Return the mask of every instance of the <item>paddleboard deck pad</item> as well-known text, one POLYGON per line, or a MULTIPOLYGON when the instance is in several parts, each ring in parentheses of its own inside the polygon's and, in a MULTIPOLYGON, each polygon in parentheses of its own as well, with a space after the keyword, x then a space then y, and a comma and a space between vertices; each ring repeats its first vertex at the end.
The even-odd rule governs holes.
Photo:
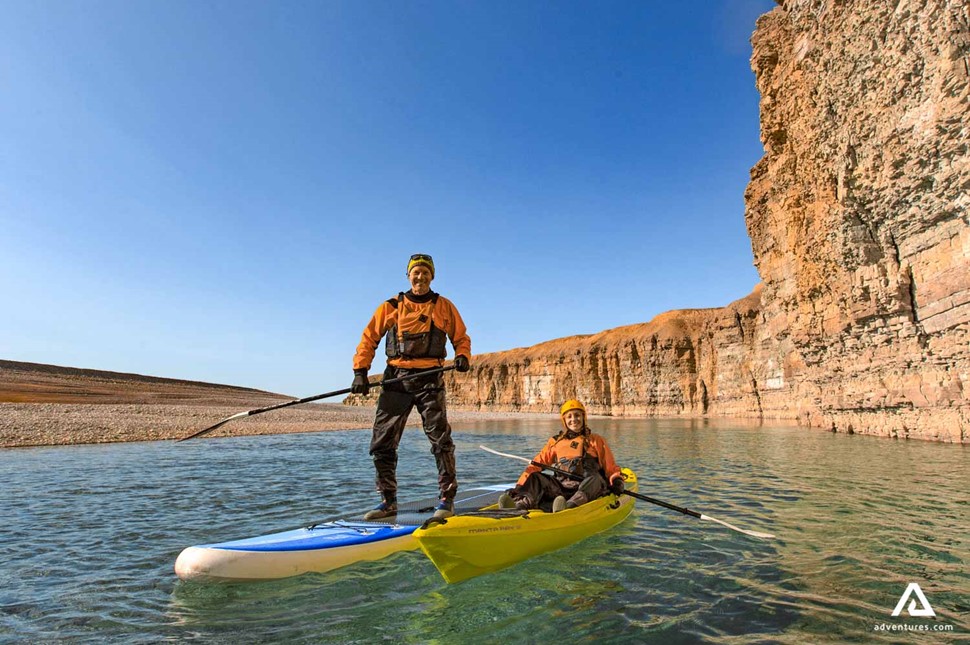
MULTIPOLYGON (((175 572, 181 580, 216 582, 239 582, 277 579, 313 572, 321 573, 362 561, 379 560, 399 551, 419 549, 412 533, 433 515, 438 497, 399 504, 398 515, 376 520, 363 520, 364 513, 346 518, 312 524, 306 527, 260 536, 218 543, 191 546, 181 552, 175 563, 175 572)), ((472 513, 496 504, 501 493, 513 485, 508 484, 460 491, 455 499, 455 514, 472 513)))

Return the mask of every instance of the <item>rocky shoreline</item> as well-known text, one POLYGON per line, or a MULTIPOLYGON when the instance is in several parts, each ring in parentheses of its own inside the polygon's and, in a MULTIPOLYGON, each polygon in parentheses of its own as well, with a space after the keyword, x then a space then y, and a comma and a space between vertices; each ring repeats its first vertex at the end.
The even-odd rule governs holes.
MULTIPOLYGON (((0 448, 166 440, 179 439, 241 412, 293 400, 293 397, 248 388, 122 373, 0 360, 0 448)), ((337 403, 309 403, 235 420, 205 435, 211 437, 275 434, 371 428, 375 413, 375 406, 348 406, 337 403)), ((511 412, 466 412, 449 410, 449 420, 456 424, 467 420, 514 418, 530 415, 511 412)), ((420 426, 420 417, 415 411, 409 419, 408 427, 420 426)))
MULTIPOLYGON (((169 440, 181 438, 239 412, 260 406, 258 402, 248 408, 221 404, 205 405, 151 404, 5 403, 0 403, 0 448, 169 440)), ((338 404, 307 404, 235 420, 207 434, 207 438, 371 428, 376 408, 345 406, 338 404)), ((465 412, 449 410, 449 419, 454 425, 469 420, 515 418, 525 416, 549 416, 524 413, 465 412)), ((421 419, 415 411, 409 419, 408 427, 420 427, 421 419)))

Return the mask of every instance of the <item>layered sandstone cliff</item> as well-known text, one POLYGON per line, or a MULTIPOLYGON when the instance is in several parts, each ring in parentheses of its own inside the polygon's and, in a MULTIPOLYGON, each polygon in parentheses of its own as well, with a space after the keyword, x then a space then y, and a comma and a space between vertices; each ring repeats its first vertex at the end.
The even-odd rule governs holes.
POLYGON ((580 397, 596 412, 612 414, 715 414, 797 419, 801 423, 844 431, 970 443, 970 98, 970 11, 965 1, 786 0, 759 20, 753 43, 752 65, 761 97, 761 131, 766 154, 753 169, 746 195, 746 220, 762 285, 750 296, 725 308, 669 312, 649 322, 587 336, 559 339, 528 348, 475 357, 473 372, 450 376, 453 406, 550 411, 565 398, 580 397))
POLYGON ((521 349, 475 356, 471 376, 449 373, 449 399, 452 405, 552 412, 567 398, 578 398, 586 402, 591 413, 622 415, 648 415, 705 414, 742 415, 762 413, 756 376, 753 372, 760 287, 753 294, 723 309, 684 310, 664 313, 650 322, 609 330, 593 335, 564 338, 521 349))
POLYGON ((792 0, 759 20, 752 60, 761 97, 762 140, 767 153, 754 169, 746 195, 746 217, 757 267, 765 285, 762 304, 769 359, 786 362, 784 394, 803 422, 849 430, 966 442, 970 430, 970 223, 967 208, 970 203, 970 102, 970 18, 966 1, 849 2, 792 0))

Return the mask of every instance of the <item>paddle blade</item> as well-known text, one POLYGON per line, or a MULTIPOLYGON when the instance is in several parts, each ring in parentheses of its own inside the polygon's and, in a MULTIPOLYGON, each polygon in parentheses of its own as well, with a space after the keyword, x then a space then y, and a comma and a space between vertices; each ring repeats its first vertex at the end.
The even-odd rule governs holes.
POLYGON ((767 533, 741 529, 728 523, 706 515, 701 514, 699 519, 714 522, 733 530, 753 537, 764 539, 774 539, 775 535, 767 533))
POLYGON ((506 453, 504 453, 494 450, 483 445, 479 445, 479 448, 486 451, 496 455, 518 460, 527 463, 531 463, 531 460, 529 459, 506 453))

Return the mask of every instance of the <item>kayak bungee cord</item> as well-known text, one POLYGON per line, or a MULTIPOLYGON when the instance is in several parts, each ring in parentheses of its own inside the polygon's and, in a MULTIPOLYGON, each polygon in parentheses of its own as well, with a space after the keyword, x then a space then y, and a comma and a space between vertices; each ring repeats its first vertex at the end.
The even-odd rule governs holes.
MULTIPOLYGON (((698 512, 630 491, 625 490, 621 493, 641 500, 667 508, 702 520, 714 522, 733 530, 750 536, 765 539, 774 539, 775 535, 766 533, 742 529, 724 521, 702 514, 698 512)), ((479 448, 496 455, 519 460, 538 467, 549 470, 573 479, 582 480, 581 476, 519 456, 500 452, 489 448, 481 444, 479 448)))
MULTIPOLYGON (((200 436, 218 428, 233 420, 287 407, 340 395, 351 393, 352 387, 340 390, 326 393, 278 404, 252 410, 236 414, 202 430, 176 440, 177 443, 200 436)), ((412 379, 444 372, 455 369, 454 365, 436 368, 372 384, 370 387, 379 387, 412 379)))

